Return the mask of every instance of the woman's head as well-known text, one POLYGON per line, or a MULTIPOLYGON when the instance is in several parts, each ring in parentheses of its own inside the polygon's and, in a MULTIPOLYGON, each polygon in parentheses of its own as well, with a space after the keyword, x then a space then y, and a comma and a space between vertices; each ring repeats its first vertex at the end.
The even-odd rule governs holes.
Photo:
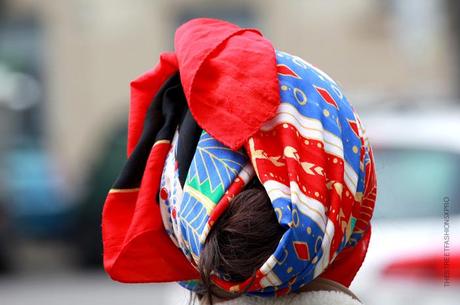
POLYGON ((257 269, 261 267, 274 251, 285 230, 278 222, 269 198, 265 190, 257 181, 254 186, 247 189, 235 196, 229 206, 214 225, 208 236, 201 253, 198 267, 203 285, 202 290, 198 294, 207 298, 211 302, 211 297, 224 298, 231 298, 239 295, 226 292, 215 285, 211 279, 211 274, 216 273, 225 279, 237 282, 241 282, 253 276, 257 269))
POLYGON ((232 294, 244 293, 271 297, 284 295, 300 289, 320 275, 349 286, 365 257, 370 235, 370 223, 376 195, 376 183, 372 151, 359 118, 337 84, 326 74, 300 58, 274 49, 271 43, 254 30, 246 29, 218 20, 195 19, 182 26, 176 34, 176 52, 163 55, 158 66, 134 82, 129 134, 129 158, 106 202, 103 215, 104 261, 106 270, 117 280, 129 282, 155 282, 180 281, 185 287, 197 291, 217 291, 214 286, 232 294), (255 176, 263 186, 263 192, 244 188, 255 176))

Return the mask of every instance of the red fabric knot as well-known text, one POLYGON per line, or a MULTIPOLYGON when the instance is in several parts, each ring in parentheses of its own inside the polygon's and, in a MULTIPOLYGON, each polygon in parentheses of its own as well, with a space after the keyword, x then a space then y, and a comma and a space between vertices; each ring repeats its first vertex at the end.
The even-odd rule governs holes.
POLYGON ((249 137, 259 130, 262 124, 274 116, 280 102, 275 53, 271 44, 259 31, 251 29, 242 29, 232 24, 218 20, 210 19, 194 19, 181 26, 176 32, 175 39, 175 48, 184 91, 192 114, 200 126, 216 139, 233 149, 239 149, 249 137))

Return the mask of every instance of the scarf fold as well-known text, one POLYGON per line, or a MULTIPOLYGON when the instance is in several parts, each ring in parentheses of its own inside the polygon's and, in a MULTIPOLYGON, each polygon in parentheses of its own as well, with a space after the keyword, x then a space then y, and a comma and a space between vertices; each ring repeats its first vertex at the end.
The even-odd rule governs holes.
POLYGON ((269 196, 279 222, 286 230, 275 251, 253 277, 241 282, 233 282, 218 274, 213 275, 213 281, 224 290, 232 292, 246 291, 250 294, 262 296, 280 296, 300 289, 319 276, 349 286, 364 259, 370 237, 370 222, 376 198, 376 182, 372 152, 360 120, 337 84, 328 75, 296 56, 274 50, 270 43, 256 30, 241 29, 234 25, 213 19, 195 19, 181 26, 176 32, 174 53, 163 54, 155 68, 131 83, 132 90, 128 142, 128 161, 107 197, 103 213, 104 266, 112 278, 125 282, 149 282, 180 281, 187 289, 200 289, 199 275, 196 267, 207 236, 213 225, 233 199, 251 179, 259 179, 269 196))

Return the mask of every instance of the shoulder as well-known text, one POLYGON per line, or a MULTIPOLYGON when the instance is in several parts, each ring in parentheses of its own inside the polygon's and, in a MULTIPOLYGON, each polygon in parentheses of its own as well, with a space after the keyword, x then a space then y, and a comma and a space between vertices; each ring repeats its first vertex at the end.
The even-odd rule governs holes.
POLYGON ((221 303, 216 303, 219 305, 287 305, 285 304, 294 305, 362 305, 362 303, 348 295, 342 292, 336 291, 311 291, 309 292, 304 292, 299 294, 291 295, 274 299, 244 296, 233 300, 226 301, 221 303))

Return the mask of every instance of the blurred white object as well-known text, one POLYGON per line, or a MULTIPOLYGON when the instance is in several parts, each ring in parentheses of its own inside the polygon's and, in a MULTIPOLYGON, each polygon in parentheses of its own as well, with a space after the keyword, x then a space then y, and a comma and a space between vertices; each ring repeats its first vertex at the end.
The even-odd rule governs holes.
POLYGON ((0 106, 5 105, 12 110, 18 111, 25 110, 37 104, 41 97, 42 92, 39 84, 35 78, 28 74, 12 71, 0 62, 0 106))
POLYGON ((459 304, 460 292, 460 239, 460 106, 444 106, 433 103, 430 107, 380 110, 372 113, 362 113, 361 117, 374 150, 378 184, 378 194, 373 223, 372 235, 367 257, 352 286, 352 290, 368 305, 391 304, 406 304, 411 303, 421 305, 441 304, 445 305, 459 304))

